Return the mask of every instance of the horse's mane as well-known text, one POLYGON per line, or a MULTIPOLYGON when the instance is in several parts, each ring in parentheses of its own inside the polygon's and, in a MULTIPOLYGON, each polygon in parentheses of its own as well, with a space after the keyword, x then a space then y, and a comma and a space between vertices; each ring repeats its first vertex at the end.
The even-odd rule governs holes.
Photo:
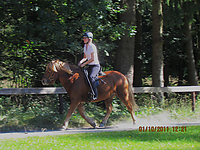
POLYGON ((70 74, 74 74, 73 73, 71 69, 69 64, 67 63, 69 62, 63 62, 58 59, 56 61, 55 59, 53 60, 49 63, 47 67, 48 67, 52 70, 56 72, 58 72, 58 70, 62 70, 70 74))

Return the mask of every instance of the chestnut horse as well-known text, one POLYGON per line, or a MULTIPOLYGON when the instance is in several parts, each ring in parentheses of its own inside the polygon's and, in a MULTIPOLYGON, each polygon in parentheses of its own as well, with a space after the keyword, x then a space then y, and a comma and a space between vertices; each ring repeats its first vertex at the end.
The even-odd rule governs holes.
MULTIPOLYGON (((84 107, 83 103, 87 101, 88 95, 91 89, 85 80, 85 75, 82 70, 78 67, 73 65, 68 64, 67 62, 63 62, 58 60, 53 60, 47 65, 46 70, 44 76, 41 81, 43 85, 47 85, 54 84, 57 78, 58 79, 59 79, 61 83, 66 90, 71 100, 70 107, 67 113, 66 119, 65 119, 63 128, 66 129, 70 118, 75 109, 78 108, 80 114, 91 126, 95 128, 97 126, 96 125, 91 117, 86 116, 84 107)), ((112 101, 114 96, 117 95, 121 101, 125 104, 127 108, 130 112, 132 117, 133 123, 135 123, 134 114, 134 110, 139 108, 135 102, 131 86, 127 79, 124 75, 119 72, 115 71, 106 71, 104 76, 99 76, 102 80, 99 80, 98 93, 98 99, 91 102, 98 102, 104 100, 105 100, 106 108, 106 114, 102 121, 100 125, 100 127, 105 127, 106 124, 113 107, 112 106, 112 101), (103 79, 104 82, 102 82, 103 79)))

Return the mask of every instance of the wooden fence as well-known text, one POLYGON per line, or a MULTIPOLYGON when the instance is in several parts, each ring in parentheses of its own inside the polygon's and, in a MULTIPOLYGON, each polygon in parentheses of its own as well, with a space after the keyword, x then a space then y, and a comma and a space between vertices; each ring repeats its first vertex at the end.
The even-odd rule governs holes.
MULTIPOLYGON (((63 109, 63 101, 62 94, 67 94, 67 93, 63 87, 43 87, 39 88, 1 88, 0 91, 0 95, 13 95, 30 94, 59 94, 60 104, 60 113, 62 113, 63 109)), ((199 92, 200 90, 200 86, 173 86, 169 87, 133 87, 133 89, 132 89, 134 93, 150 93, 165 92, 169 93, 174 92, 191 92, 192 98, 192 110, 194 113, 195 109, 195 92, 199 92)))

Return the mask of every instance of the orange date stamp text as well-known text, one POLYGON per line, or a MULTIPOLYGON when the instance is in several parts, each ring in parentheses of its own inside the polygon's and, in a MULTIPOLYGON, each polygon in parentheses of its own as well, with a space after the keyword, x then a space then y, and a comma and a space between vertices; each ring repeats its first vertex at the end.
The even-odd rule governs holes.
POLYGON ((186 131, 186 126, 139 126, 139 132, 186 132, 187 130, 186 131))

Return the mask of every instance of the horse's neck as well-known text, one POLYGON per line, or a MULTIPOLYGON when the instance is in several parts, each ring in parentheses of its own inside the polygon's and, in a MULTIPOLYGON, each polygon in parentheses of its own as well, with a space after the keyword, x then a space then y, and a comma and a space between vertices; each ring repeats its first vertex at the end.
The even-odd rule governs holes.
POLYGON ((69 64, 70 69, 73 71, 79 70, 79 68, 77 66, 69 64))
POLYGON ((60 70, 59 73, 59 80, 63 86, 63 88, 64 86, 67 91, 66 87, 67 88, 69 86, 70 86, 68 82, 69 82, 70 75, 71 76, 73 76, 64 71, 60 70))
MULTIPOLYGON (((59 79, 61 83, 68 93, 70 89, 73 85, 75 81, 79 78, 80 74, 80 72, 78 70, 79 70, 77 67, 77 71, 79 72, 77 72, 75 71, 73 75, 71 75, 63 71, 60 71, 59 73, 59 77, 60 75, 59 79)), ((71 68, 72 72, 74 68, 71 68)))

